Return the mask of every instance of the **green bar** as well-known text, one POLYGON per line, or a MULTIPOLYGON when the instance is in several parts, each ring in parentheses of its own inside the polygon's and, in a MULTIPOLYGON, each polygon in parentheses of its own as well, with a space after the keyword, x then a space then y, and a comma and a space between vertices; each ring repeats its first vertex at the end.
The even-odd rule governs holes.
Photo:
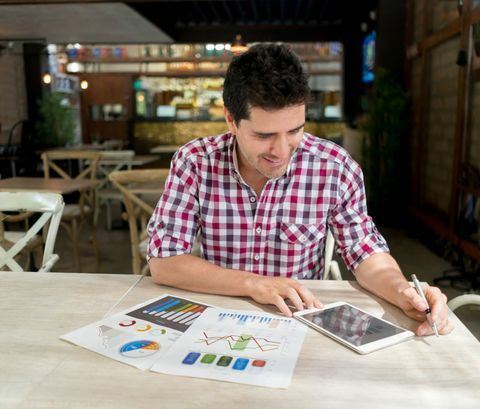
POLYGON ((233 358, 228 356, 222 356, 217 363, 217 366, 228 367, 231 362, 233 358))
POLYGON ((237 342, 233 345, 232 350, 245 350, 252 336, 248 334, 242 334, 237 342))
POLYGON ((206 354, 202 357, 201 362, 206 364, 210 364, 216 359, 216 355, 212 354, 206 354))
POLYGON ((178 312, 191 306, 192 306, 192 303, 188 304, 185 304, 172 310, 169 311, 178 312))

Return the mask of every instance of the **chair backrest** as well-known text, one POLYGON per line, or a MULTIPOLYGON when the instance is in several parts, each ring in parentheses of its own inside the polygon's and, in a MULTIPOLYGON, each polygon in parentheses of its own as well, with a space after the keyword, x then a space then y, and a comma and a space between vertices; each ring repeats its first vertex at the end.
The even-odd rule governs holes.
POLYGON ((42 262, 42 266, 39 271, 48 271, 58 259, 57 255, 53 254, 54 245, 64 206, 63 198, 60 194, 50 193, 28 192, 0 192, 0 270, 6 265, 11 271, 23 271, 20 265, 16 262, 15 258, 19 253, 38 232, 50 221, 48 229, 44 250, 42 262), (3 240, 3 226, 2 222, 9 217, 1 212, 34 212, 43 213, 40 217, 31 227, 20 240, 14 243, 10 248, 6 249, 2 246, 6 244, 3 240))
MULTIPOLYGON (((70 180, 87 179, 96 180, 97 170, 97 166, 101 156, 99 152, 71 150, 54 150, 43 152, 41 156, 43 161, 44 169, 44 177, 49 180, 51 172, 52 171, 56 172, 61 178, 70 180), (79 160, 80 172, 74 178, 58 165, 57 161, 64 161, 67 160, 79 160)), ((83 215, 84 205, 85 201, 92 209, 95 207, 94 188, 90 188, 81 192, 79 204, 83 215)))
POLYGON ((454 311, 459 308, 466 305, 480 305, 480 294, 466 294, 455 297, 448 302, 448 307, 453 311, 454 311))
POLYGON ((132 170, 112 172, 109 177, 113 184, 119 189, 122 194, 127 213, 130 231, 132 255, 132 266, 134 274, 140 274, 142 261, 139 246, 142 240, 146 240, 147 234, 146 228, 148 221, 154 210, 155 203, 148 203, 145 199, 145 195, 154 195, 155 201, 159 198, 168 175, 169 169, 143 169, 139 170, 132 170))
POLYGON ((61 177, 65 179, 95 179, 97 166, 101 156, 99 152, 71 150, 55 150, 43 152, 41 156, 43 161, 44 169, 44 177, 49 180, 51 171, 56 172, 61 177), (55 162, 60 161, 64 161, 67 160, 78 160, 82 168, 78 175, 74 177, 70 175, 55 162))
POLYGON ((107 150, 99 152, 100 156, 99 161, 97 165, 97 176, 100 180, 100 184, 98 185, 97 189, 102 189, 107 185, 109 181, 108 177, 110 173, 121 170, 131 170, 132 166, 132 162, 135 155, 135 151, 131 150, 107 150))
POLYGON ((335 244, 335 240, 333 235, 329 229, 327 229, 327 233, 325 241, 324 264, 324 272, 323 279, 328 280, 326 279, 342 280, 341 273, 337 262, 333 258, 335 244))

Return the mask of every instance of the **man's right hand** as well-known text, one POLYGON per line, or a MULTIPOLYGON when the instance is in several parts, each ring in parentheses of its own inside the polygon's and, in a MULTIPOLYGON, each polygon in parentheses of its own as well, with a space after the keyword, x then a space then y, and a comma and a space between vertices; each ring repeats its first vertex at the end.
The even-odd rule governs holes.
POLYGON ((304 286, 297 281, 289 278, 273 277, 268 277, 253 275, 248 278, 246 283, 250 297, 257 302, 263 304, 275 304, 281 312, 287 317, 291 317, 292 313, 287 305, 286 300, 288 299, 298 311, 312 308, 323 308, 322 303, 304 286))

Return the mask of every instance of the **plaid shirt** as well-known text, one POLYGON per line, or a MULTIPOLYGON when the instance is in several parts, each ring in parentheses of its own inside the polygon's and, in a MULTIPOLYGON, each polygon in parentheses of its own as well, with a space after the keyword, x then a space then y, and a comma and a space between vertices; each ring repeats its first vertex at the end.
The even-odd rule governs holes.
POLYGON ((353 271, 366 258, 373 253, 388 252, 388 247, 367 212, 362 172, 359 166, 344 149, 331 142, 305 134, 292 158, 285 174, 267 182, 260 197, 243 180, 237 167, 235 137, 228 133, 214 137, 196 139, 183 146, 174 156, 165 189, 148 224, 149 241, 147 257, 165 257, 191 253, 196 234, 200 229, 202 257, 209 262, 227 268, 247 271, 267 276, 279 276, 301 279, 322 278, 324 246, 327 225, 335 237, 337 248, 348 268, 353 271))

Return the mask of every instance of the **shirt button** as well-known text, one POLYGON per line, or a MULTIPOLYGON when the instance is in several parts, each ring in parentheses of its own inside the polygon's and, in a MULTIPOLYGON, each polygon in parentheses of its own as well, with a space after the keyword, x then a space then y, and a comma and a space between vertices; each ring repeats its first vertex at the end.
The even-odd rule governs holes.
POLYGON ((298 239, 302 242, 305 242, 306 241, 306 237, 304 236, 302 236, 298 239))
POLYGON ((260 257, 257 253, 254 257, 254 258, 257 262, 260 258, 260 257))
POLYGON ((253 204, 256 200, 256 198, 252 196, 251 198, 250 196, 250 200, 253 204))
POLYGON ((260 234, 262 230, 261 227, 257 227, 255 231, 256 231, 257 234, 260 234))

